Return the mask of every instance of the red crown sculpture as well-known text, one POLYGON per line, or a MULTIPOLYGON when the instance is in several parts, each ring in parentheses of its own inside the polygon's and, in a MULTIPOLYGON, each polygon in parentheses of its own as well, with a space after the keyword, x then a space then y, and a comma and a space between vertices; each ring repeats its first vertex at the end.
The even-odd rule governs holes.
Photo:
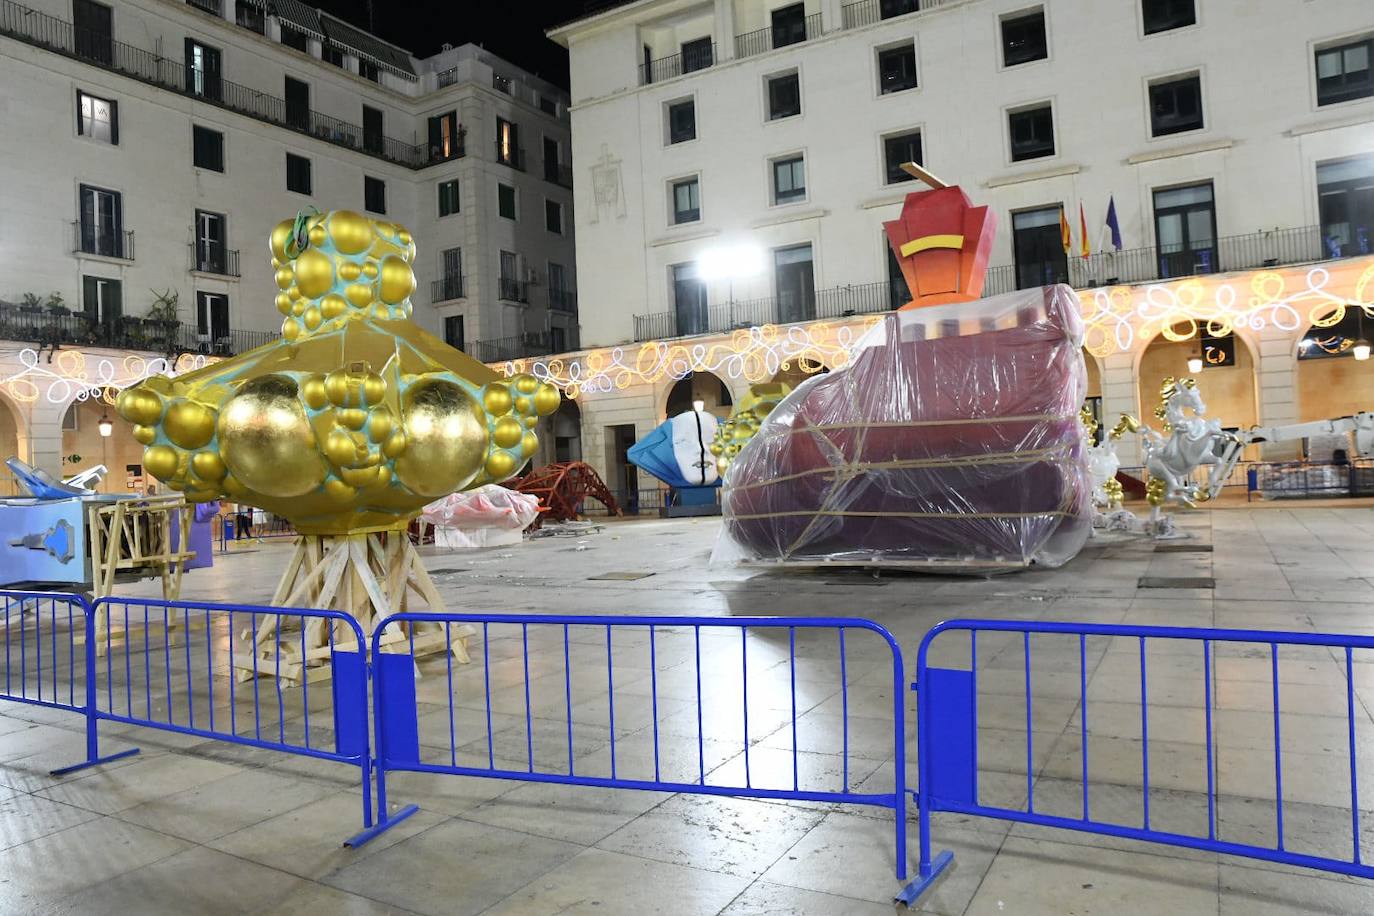
POLYGON ((958 186, 947 186, 929 173, 909 163, 903 166, 908 172, 932 185, 933 190, 909 193, 906 197, 899 219, 883 223, 890 244, 913 298, 901 308, 905 309, 976 300, 981 297, 990 252, 996 229, 996 218, 985 206, 973 207, 969 198, 958 186))

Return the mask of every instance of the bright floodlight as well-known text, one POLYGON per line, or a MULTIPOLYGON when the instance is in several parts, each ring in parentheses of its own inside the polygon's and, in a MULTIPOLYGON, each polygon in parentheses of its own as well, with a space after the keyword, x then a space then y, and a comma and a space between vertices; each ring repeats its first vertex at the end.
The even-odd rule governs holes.
POLYGON ((739 279, 760 273, 764 268, 764 257, 763 250, 757 246, 749 244, 741 244, 710 249, 702 253, 698 261, 698 271, 700 278, 707 281, 721 279, 739 279))
POLYGON ((99 420, 97 426, 100 436, 108 438, 113 434, 113 424, 106 414, 102 414, 102 416, 99 420))
POLYGON ((694 411, 699 413, 704 411, 704 400, 699 399, 692 401, 692 406, 694 411))
POLYGON ((1352 351, 1354 358, 1358 361, 1368 360, 1371 355, 1371 346, 1369 342, 1365 340, 1360 340, 1353 346, 1352 351))
POLYGON ((1187 365, 1189 373, 1198 373, 1202 371, 1203 367, 1203 360, 1199 357, 1193 357, 1188 359, 1187 365))

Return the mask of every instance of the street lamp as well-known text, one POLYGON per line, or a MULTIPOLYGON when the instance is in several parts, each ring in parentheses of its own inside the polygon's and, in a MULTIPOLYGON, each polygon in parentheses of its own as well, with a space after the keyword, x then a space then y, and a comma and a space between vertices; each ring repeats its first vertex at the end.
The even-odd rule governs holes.
POLYGON ((727 281, 730 325, 734 325, 733 283, 735 279, 743 279, 761 273, 764 268, 764 251, 758 246, 747 242, 717 247, 704 251, 698 260, 697 269, 699 278, 706 282, 723 279, 727 281))
POLYGON ((691 401, 694 412, 699 413, 704 412, 704 400, 699 399, 691 401))
POLYGON ((1367 337, 1364 336, 1363 329, 1363 309, 1357 312, 1359 330, 1360 336, 1354 344, 1352 348, 1352 353, 1356 361, 1364 361, 1369 359, 1371 354, 1371 345, 1367 337))
POLYGON ((1188 370, 1191 374, 1196 374, 1201 372, 1203 368, 1203 361, 1201 357, 1194 356, 1189 358, 1187 362, 1188 370))
POLYGON ((102 411, 102 416, 99 420, 97 426, 99 434, 103 438, 108 438, 112 436, 113 430, 113 424, 106 412, 102 411))

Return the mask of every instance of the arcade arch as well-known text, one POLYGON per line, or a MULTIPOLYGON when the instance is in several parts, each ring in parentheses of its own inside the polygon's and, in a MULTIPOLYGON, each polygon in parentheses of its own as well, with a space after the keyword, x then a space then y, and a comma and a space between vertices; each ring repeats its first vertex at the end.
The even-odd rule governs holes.
POLYGON ((144 490, 149 482, 142 470, 142 446, 134 439, 132 425, 119 416, 111 405, 98 396, 72 402, 63 414, 62 431, 61 476, 67 477, 98 464, 105 464, 108 472, 97 488, 100 492, 125 493, 144 490), (110 437, 100 436, 99 425, 103 417, 114 426, 110 437))
POLYGON ((1142 352, 1137 371, 1139 403, 1143 422, 1159 426, 1152 413, 1158 404, 1161 385, 1166 377, 1191 377, 1197 380, 1199 391, 1207 408, 1207 417, 1218 418, 1225 429, 1247 428, 1259 423, 1255 358, 1248 343, 1240 335, 1232 334, 1226 339, 1229 343, 1216 345, 1200 372, 1189 372, 1188 361, 1203 356, 1203 344, 1198 337, 1174 342, 1161 334, 1155 337, 1142 352), (1224 362, 1218 363, 1222 349, 1226 351, 1224 362))
POLYGON ((729 386, 726 380, 708 371, 695 371, 675 383, 668 391, 663 416, 669 418, 692 409, 694 400, 703 400, 703 409, 722 419, 727 418, 734 403, 729 386))

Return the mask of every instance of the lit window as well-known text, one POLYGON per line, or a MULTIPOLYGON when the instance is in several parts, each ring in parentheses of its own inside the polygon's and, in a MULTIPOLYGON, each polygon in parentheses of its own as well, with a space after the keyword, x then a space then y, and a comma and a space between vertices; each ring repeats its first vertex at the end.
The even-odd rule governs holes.
POLYGON ((78 134, 113 145, 118 145, 118 107, 115 101, 100 98, 78 91, 78 134))

